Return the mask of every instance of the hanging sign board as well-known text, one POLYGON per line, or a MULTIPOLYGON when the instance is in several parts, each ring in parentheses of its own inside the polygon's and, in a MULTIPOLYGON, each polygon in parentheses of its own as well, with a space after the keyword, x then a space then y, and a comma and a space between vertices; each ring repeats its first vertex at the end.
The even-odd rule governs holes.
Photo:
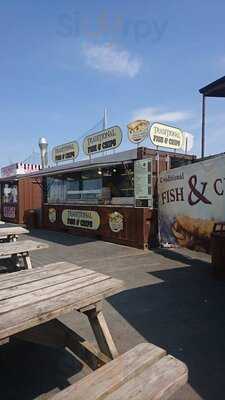
POLYGON ((85 210, 65 209, 62 213, 62 221, 65 226, 74 227, 84 229, 97 230, 100 226, 100 217, 98 213, 94 211, 85 210))
POLYGON ((135 199, 138 200, 151 200, 153 191, 152 188, 152 159, 143 159, 139 160, 134 161, 134 187, 135 199))
POLYGON ((173 150, 182 148, 183 144, 184 136, 182 131, 178 128, 159 123, 156 122, 151 126, 150 131, 150 137, 153 144, 157 146, 175 149, 173 150))
POLYGON ((77 142, 75 141, 67 143, 60 145, 59 145, 53 148, 52 153, 52 158, 53 162, 57 162, 64 161, 72 160, 76 159, 79 153, 79 146, 77 142))
POLYGON ((133 143, 139 143, 143 141, 147 136, 149 132, 150 122, 146 120, 137 120, 133 122, 132 122, 127 125, 128 131, 128 139, 133 143))
POLYGON ((119 126, 116 126, 109 128, 88 136, 84 139, 83 146, 83 150, 86 155, 89 155, 105 151, 111 150, 116 148, 121 145, 122 139, 122 131, 120 127, 119 126))

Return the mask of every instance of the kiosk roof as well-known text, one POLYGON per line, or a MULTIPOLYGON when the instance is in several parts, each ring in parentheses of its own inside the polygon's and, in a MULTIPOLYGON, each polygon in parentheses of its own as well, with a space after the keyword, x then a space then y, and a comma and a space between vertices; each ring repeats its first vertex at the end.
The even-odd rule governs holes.
POLYGON ((225 97, 225 76, 223 76, 223 77, 215 81, 200 89, 199 92, 205 96, 210 97, 225 97))

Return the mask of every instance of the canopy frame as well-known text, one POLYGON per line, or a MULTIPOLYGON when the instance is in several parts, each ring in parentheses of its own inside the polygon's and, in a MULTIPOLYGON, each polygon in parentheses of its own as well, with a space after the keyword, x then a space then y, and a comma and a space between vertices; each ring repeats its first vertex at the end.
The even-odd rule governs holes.
POLYGON ((206 122, 206 97, 223 98, 225 98, 225 76, 223 76, 223 77, 211 83, 204 87, 199 90, 200 94, 202 94, 202 123, 201 144, 201 157, 204 158, 205 154, 205 143, 206 125, 205 120, 206 122))

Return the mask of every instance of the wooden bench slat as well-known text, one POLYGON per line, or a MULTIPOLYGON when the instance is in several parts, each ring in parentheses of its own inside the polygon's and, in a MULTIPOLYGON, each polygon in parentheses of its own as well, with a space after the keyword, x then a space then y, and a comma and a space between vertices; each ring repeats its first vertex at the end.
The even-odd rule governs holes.
POLYGON ((0 237, 8 235, 15 235, 28 234, 29 232, 30 231, 22 227, 18 226, 10 226, 0 225, 0 237))
POLYGON ((137 346, 84 378, 80 381, 74 384, 53 396, 52 400, 120 400, 155 400, 161 399, 165 400, 187 381, 187 368, 183 363, 170 356, 165 356, 166 352, 162 349, 149 343, 145 343, 137 346))
POLYGON ((58 400, 65 399, 63 400, 77 399, 75 400, 86 399, 91 400, 99 398, 113 390, 115 390, 145 368, 151 365, 166 355, 166 351, 150 343, 142 343, 122 355, 85 377, 81 380, 55 395, 53 400, 58 400))
POLYGON ((2 310, 1 305, 4 304, 2 301, 8 299, 15 298, 15 297, 30 293, 41 289, 45 289, 57 285, 57 288, 62 286, 63 283, 69 282, 73 282, 80 278, 84 277, 88 277, 96 272, 86 269, 79 268, 81 269, 71 271, 63 274, 58 274, 58 275, 37 281, 26 283, 21 284, 18 286, 14 284, 11 288, 10 286, 3 290, 2 288, 0 291, 0 301, 2 302, 0 305, 0 315, 2 310))
POLYGON ((34 304, 28 305, 21 308, 19 310, 15 309, 9 312, 1 314, 0 319, 0 339, 8 337, 24 330, 58 317, 66 313, 86 307, 100 301, 109 296, 122 290, 124 286, 122 281, 111 278, 96 283, 92 283, 92 285, 87 286, 85 290, 82 286, 80 289, 68 291, 67 293, 64 292, 60 295, 40 301, 34 304))
MULTIPOLYGON (((39 303, 45 300, 49 300, 62 294, 66 294, 69 292, 74 292, 81 288, 85 291, 85 287, 89 287, 91 285, 96 283, 100 283, 106 280, 110 280, 111 278, 107 276, 102 274, 92 272, 91 275, 87 275, 88 271, 74 281, 68 281, 60 283, 39 289, 29 293, 21 294, 18 298, 14 297, 1 301, 0 306, 0 319, 3 314, 12 310, 17 310, 25 306, 34 304, 38 302, 39 303)), ((53 278, 52 281, 53 283, 55 278, 53 278)))
POLYGON ((23 241, 14 242, 6 243, 2 243, 0 246, 0 257, 3 257, 18 254, 37 250, 41 249, 45 249, 49 247, 47 244, 34 241, 35 240, 25 240, 23 241))
MULTIPOLYGON (((104 397, 104 400, 114 400, 118 399, 125 400, 167 400, 183 386, 187 382, 188 376, 188 372, 185 364, 169 355, 164 357, 156 363, 151 366, 146 368, 138 375, 127 382, 117 390, 104 397)), ((74 399, 76 398, 72 396, 70 400, 74 399)), ((99 399, 97 396, 95 400, 99 399)))
POLYGON ((54 263, 47 265, 43 267, 38 267, 29 271, 25 270, 18 271, 13 273, 14 274, 8 273, 1 275, 0 284, 0 290, 8 287, 17 286, 25 283, 32 282, 42 279, 72 271, 76 269, 81 269, 81 267, 71 263, 63 262, 57 262, 59 263, 54 263))

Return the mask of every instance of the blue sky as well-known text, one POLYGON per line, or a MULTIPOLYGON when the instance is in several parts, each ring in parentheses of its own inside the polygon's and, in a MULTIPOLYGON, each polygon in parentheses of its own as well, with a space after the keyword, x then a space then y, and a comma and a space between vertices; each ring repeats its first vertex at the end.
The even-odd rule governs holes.
MULTIPOLYGON (((37 143, 40 136, 47 137, 51 146, 79 138, 101 120, 105 105, 108 109, 109 125, 120 124, 124 133, 123 149, 128 145, 126 138, 126 124, 136 117, 144 117, 172 124, 194 134, 195 138, 194 152, 199 152, 201 123, 201 98, 198 89, 225 74, 225 27, 224 23, 225 3, 221 1, 184 1, 172 0, 168 2, 160 0, 156 1, 130 0, 107 2, 100 1, 38 0, 1 2, 0 25, 0 39, 1 53, 0 72, 1 80, 0 103, 0 165, 26 159, 34 148, 38 151, 37 143)), ((225 151, 225 99, 207 101, 207 154, 225 151)), ((151 145, 149 139, 145 145, 151 145)))

